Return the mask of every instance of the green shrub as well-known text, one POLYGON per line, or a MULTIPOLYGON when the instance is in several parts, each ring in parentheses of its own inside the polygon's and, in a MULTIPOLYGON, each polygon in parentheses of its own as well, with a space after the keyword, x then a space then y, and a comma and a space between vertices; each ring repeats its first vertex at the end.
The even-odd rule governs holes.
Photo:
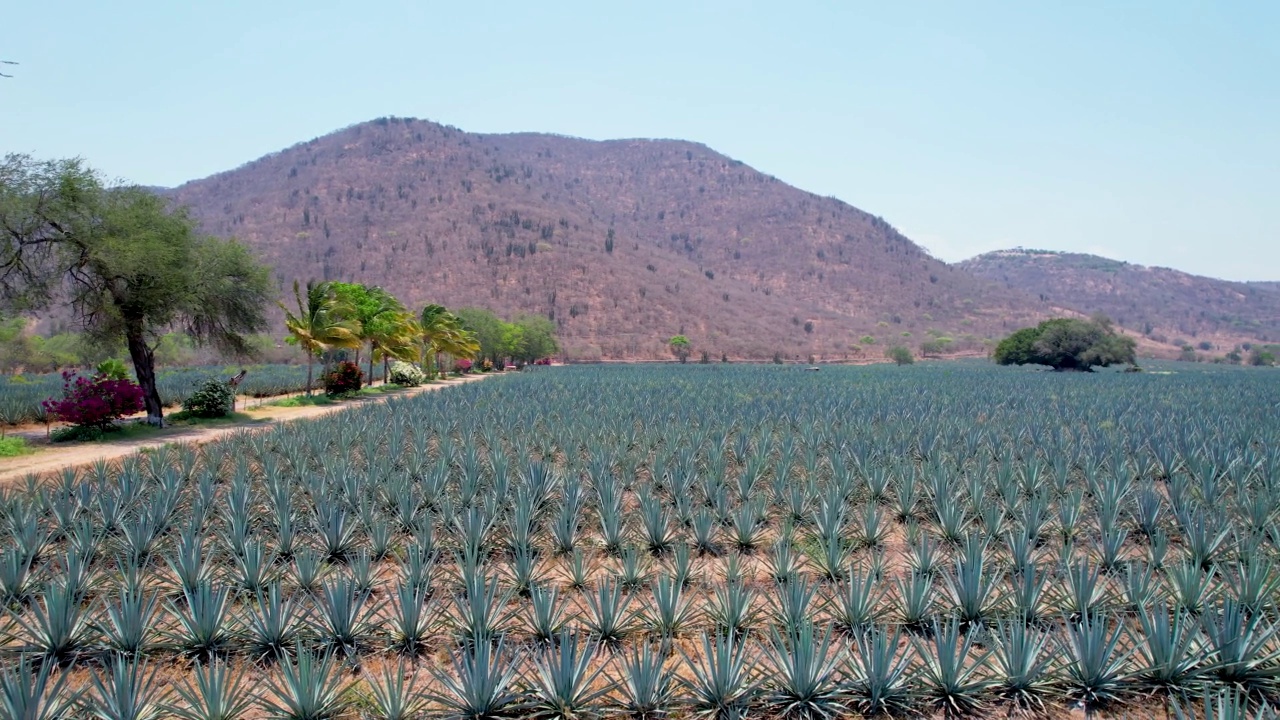
POLYGON ((76 425, 70 425, 53 430, 49 436, 53 443, 72 442, 94 442, 104 439, 106 431, 99 427, 76 425))
POLYGON ((913 364, 914 358, 910 350, 903 346, 895 346, 888 349, 886 353, 887 357, 900 366, 913 364))
POLYGON ((922 342, 920 348, 921 354, 925 356, 937 356, 945 353, 952 341, 951 338, 943 337, 939 337, 922 342))
POLYGON ((183 411, 192 417, 207 418, 224 417, 234 410, 235 392, 229 383, 216 379, 208 379, 196 391, 183 402, 183 411))
POLYGON ((1250 365, 1260 367, 1274 365, 1276 362, 1276 355, 1271 351, 1256 347, 1251 350, 1248 360, 1250 365))
POLYGON ((96 373, 100 376, 113 380, 123 380, 128 379, 129 373, 128 368, 122 360, 112 358, 103 361, 96 366, 96 373))
POLYGON ((390 372, 388 376, 388 382, 406 387, 417 387, 427 380, 427 374, 416 365, 401 361, 393 361, 390 365, 390 372))
POLYGON ((20 437, 6 437, 0 439, 0 457, 12 457, 20 455, 28 451, 24 439, 20 437))

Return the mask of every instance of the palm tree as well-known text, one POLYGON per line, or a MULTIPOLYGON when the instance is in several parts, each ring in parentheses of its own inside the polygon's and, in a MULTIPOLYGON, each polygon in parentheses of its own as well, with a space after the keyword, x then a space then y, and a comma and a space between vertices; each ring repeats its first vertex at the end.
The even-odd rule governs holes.
POLYGON ((279 303, 285 314, 285 323, 290 335, 287 341, 300 346, 308 355, 308 369, 306 393, 309 397, 312 391, 314 355, 332 348, 350 348, 359 346, 360 340, 346 316, 350 309, 335 296, 330 281, 307 281, 305 298, 296 279, 293 287, 297 306, 296 314, 283 304, 279 303))
MULTIPOLYGON (((446 353, 455 357, 470 358, 480 352, 480 346, 473 333, 464 329, 460 319, 441 305, 429 304, 421 311, 419 326, 421 337, 423 356, 437 355, 446 353)), ((435 362, 435 371, 441 370, 438 357, 435 362)))
POLYGON ((395 359, 410 363, 416 362, 418 358, 417 340, 420 336, 419 325, 410 313, 405 312, 394 318, 385 318, 377 324, 369 338, 371 345, 371 363, 376 355, 382 361, 384 368, 384 381, 389 377, 389 361, 395 359))

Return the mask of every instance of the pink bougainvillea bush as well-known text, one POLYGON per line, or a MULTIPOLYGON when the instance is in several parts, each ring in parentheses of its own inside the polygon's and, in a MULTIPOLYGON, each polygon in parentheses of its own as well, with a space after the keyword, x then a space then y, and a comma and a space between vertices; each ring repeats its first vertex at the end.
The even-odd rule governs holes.
POLYGON ((464 358, 460 358, 455 361, 454 366, 455 371, 462 374, 468 373, 472 370, 473 364, 471 360, 464 358))
POLYGON ((337 364, 332 371, 325 374, 322 379, 326 394, 332 397, 345 396, 358 392, 361 388, 363 383, 363 373, 355 363, 348 361, 342 361, 337 364))
POLYGON ((51 418, 85 428, 109 429, 120 418, 139 412, 144 408, 142 389, 130 379, 115 379, 103 373, 89 378, 66 370, 62 374, 63 382, 63 397, 59 399, 49 399, 42 402, 42 407, 51 418))

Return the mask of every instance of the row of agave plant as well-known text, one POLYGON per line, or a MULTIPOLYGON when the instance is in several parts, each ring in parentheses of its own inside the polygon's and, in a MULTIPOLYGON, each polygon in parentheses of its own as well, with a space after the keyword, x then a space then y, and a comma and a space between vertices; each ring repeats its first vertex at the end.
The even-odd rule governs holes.
POLYGON ((1269 717, 1280 690, 1276 503, 1280 480, 1274 390, 1247 374, 1062 376, 959 366, 850 370, 815 376, 768 368, 560 369, 532 372, 239 436, 201 447, 172 447, 7 490, 0 505, 0 599, 6 607, 0 717, 239 717, 251 712, 286 718, 538 715, 546 717, 707 715, 713 717, 1053 713, 1076 704, 1088 712, 1160 709, 1187 717, 1269 717))
MULTIPOLYGON (((47 421, 47 412, 41 405, 42 401, 59 397, 63 387, 61 373, 24 377, 19 381, 0 375, 0 425, 15 425, 47 421)), ((265 397, 303 391, 306 384, 306 366, 278 364, 251 366, 237 389, 240 394, 252 397, 265 397)), ((179 406, 208 379, 225 379, 236 374, 242 367, 203 366, 171 369, 160 372, 157 378, 157 389, 165 406, 179 406)))

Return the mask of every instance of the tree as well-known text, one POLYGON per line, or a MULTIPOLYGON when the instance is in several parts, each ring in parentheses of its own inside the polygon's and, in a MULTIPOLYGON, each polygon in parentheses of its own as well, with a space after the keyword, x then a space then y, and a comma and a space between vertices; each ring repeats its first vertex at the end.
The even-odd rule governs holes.
POLYGON ((22 155, 9 155, 0 165, 0 299, 6 309, 28 312, 44 309, 55 302, 66 302, 94 342, 108 344, 124 338, 143 396, 149 424, 163 424, 163 413, 155 376, 155 346, 165 333, 178 328, 199 342, 233 354, 248 354, 252 350, 246 334, 266 329, 264 307, 270 296, 269 272, 238 242, 201 236, 187 212, 144 188, 106 185, 99 175, 76 160, 39 162, 22 155))
POLYGON ((307 353, 308 365, 306 393, 310 397, 313 387, 313 364, 316 355, 329 349, 358 347, 360 340, 349 319, 350 309, 343 304, 334 291, 332 282, 307 281, 305 297, 300 290, 299 283, 295 279, 293 287, 297 308, 296 314, 280 302, 280 306, 285 313, 285 322, 289 335, 287 342, 298 345, 307 353))
POLYGON ((543 315, 526 314, 515 317, 511 324, 518 327, 521 340, 521 353, 511 355, 515 360, 526 363, 553 356, 560 350, 555 334, 555 325, 553 321, 543 315))
POLYGON ((553 321, 541 315, 526 314, 517 316, 509 322, 501 320, 491 311, 481 308, 461 308, 456 313, 466 331, 473 333, 474 341, 479 347, 476 357, 491 360, 496 366, 508 358, 516 362, 528 362, 552 356, 560 350, 555 334, 555 325, 553 321))
POLYGON ((909 365, 914 363, 914 358, 911 352, 907 347, 901 346, 896 346, 889 348, 886 352, 886 356, 900 366, 909 365))
POLYGON ((456 313, 464 328, 472 333, 479 347, 476 359, 488 359, 495 362, 501 357, 503 349, 502 322, 492 311, 481 308, 468 307, 459 309, 456 313))
POLYGON ((499 322, 501 340, 499 353, 502 358, 510 358, 514 359, 523 358, 526 352, 524 332, 524 328, 517 323, 499 322))
POLYGON ((1116 364, 1135 364, 1136 341, 1115 331, 1108 319, 1096 317, 1090 320, 1059 318, 1042 322, 1037 327, 1020 329, 1000 342, 995 349, 994 358, 997 363, 1004 365, 1036 364, 1049 366, 1057 370, 1073 370, 1088 371, 1095 367, 1105 367, 1116 364))
POLYGON ((948 348, 953 341, 948 337, 936 337, 921 343, 920 348, 920 352, 922 356, 939 356, 945 353, 948 348))
MULTIPOLYGON (((462 320, 443 306, 436 304, 430 304, 425 307, 420 314, 418 326, 421 336, 423 358, 434 356, 444 353, 454 357, 471 359, 480 353, 481 347, 474 334, 464 328, 462 320)), ((440 371, 440 361, 435 357, 435 370, 440 371)))
POLYGON ((1040 326, 1020 329, 998 343, 994 353, 994 358, 997 363, 1003 365, 1015 365, 1033 364, 1037 362, 1034 346, 1040 335, 1043 325, 1040 326))
POLYGON ((334 282, 333 291, 349 310, 350 326, 360 340, 357 350, 355 361, 358 366, 360 359, 360 348, 367 343, 369 347, 367 379, 372 383, 375 354, 391 348, 399 348, 402 352, 409 344, 408 338, 413 334, 413 329, 406 324, 413 319, 400 301, 383 288, 376 286, 371 287, 356 283, 334 282))
POLYGON ((390 370, 390 361, 395 360, 410 363, 416 362, 418 358, 418 339, 421 333, 416 319, 408 312, 399 315, 394 322, 388 323, 371 336, 371 360, 382 361, 384 372, 384 381, 386 381, 390 370))
POLYGON ((1276 362, 1276 355, 1269 350, 1258 347, 1254 347, 1250 352, 1248 359, 1249 365, 1261 367, 1274 365, 1276 362))
POLYGON ((690 341, 685 335, 676 335, 669 340, 669 344, 672 354, 679 359, 680 363, 686 363, 691 353, 690 341))

